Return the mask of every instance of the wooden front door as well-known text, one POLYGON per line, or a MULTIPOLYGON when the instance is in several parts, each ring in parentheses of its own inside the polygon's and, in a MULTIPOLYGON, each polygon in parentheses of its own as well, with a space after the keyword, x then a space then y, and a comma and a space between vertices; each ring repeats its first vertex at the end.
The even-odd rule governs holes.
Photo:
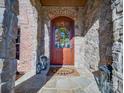
POLYGON ((51 41, 50 48, 50 58, 51 62, 49 62, 53 65, 73 65, 74 63, 74 21, 71 19, 67 17, 58 17, 54 19, 51 22, 51 39, 50 43, 51 41))

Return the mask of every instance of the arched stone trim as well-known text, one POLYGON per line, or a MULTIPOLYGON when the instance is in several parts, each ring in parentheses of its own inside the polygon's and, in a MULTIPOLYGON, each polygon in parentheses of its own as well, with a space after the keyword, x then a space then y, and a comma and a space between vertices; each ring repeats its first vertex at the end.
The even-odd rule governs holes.
POLYGON ((52 21, 58 18, 63 17, 74 21, 74 19, 70 17, 66 16, 58 16, 51 19, 51 21, 52 21))
POLYGON ((44 15, 47 15, 50 20, 51 20, 57 17, 61 16, 65 16, 70 18, 74 20, 76 20, 78 17, 78 13, 77 15, 78 8, 70 7, 44 7, 42 8, 46 11, 45 12, 47 11, 48 12, 44 15))

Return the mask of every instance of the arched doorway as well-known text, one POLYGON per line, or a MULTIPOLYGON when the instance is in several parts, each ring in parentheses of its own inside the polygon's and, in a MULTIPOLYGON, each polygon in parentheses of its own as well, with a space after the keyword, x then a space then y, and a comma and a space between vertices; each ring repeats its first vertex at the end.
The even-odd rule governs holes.
POLYGON ((70 18, 63 16, 59 16, 61 17, 58 17, 52 20, 51 23, 51 34, 50 49, 50 60, 51 65, 74 65, 74 20, 73 20, 70 18))

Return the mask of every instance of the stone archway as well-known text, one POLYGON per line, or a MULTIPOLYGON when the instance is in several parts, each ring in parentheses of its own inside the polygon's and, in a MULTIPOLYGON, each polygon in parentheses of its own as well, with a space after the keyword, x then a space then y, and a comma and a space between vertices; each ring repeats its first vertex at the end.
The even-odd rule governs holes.
MULTIPOLYGON (((70 18, 74 20, 75 20, 74 29, 76 33, 75 32, 75 36, 81 36, 81 33, 82 29, 81 29, 83 26, 83 24, 81 20, 83 15, 82 14, 81 12, 83 12, 83 8, 81 7, 76 8, 74 7, 48 7, 42 6, 44 7, 40 7, 39 11, 38 9, 39 14, 38 31, 38 50, 37 57, 39 62, 39 57, 40 55, 44 55, 48 57, 49 59, 50 57, 50 34, 51 30, 50 32, 51 26, 50 28, 51 20, 53 19, 60 16, 65 16, 70 18), (41 11, 42 9, 42 13, 41 11), (61 12, 62 11, 64 12, 61 12)), ((75 60, 77 65, 78 62, 77 59, 78 59, 78 55, 75 60)), ((76 50, 77 49, 79 49, 79 47, 77 47, 79 45, 76 45, 76 50)))

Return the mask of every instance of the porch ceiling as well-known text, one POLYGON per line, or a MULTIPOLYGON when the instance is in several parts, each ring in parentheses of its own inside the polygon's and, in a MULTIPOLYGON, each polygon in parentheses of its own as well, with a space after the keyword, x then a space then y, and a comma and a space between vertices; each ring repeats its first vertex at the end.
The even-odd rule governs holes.
POLYGON ((40 1, 43 6, 75 6, 79 7, 84 6, 87 0, 40 0, 40 1))

